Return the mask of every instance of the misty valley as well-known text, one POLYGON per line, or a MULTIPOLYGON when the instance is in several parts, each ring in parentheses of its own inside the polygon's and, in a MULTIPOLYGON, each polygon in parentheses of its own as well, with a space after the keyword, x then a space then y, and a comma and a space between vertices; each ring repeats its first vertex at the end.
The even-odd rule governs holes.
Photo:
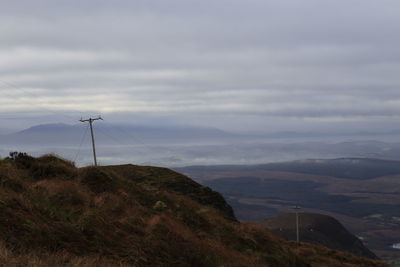
MULTIPOLYGON (((183 125, 155 126, 145 125, 111 124, 106 121, 95 125, 95 132, 99 162, 103 164, 134 163, 144 165, 151 165, 171 167, 180 167, 193 165, 256 164, 290 161, 304 159, 326 159, 348 157, 375 158, 394 160, 400 160, 400 144, 397 140, 397 132, 378 133, 366 133, 360 136, 358 133, 337 135, 294 133, 256 134, 238 134, 220 130, 216 128, 198 127, 183 125)), ((54 153, 75 162, 79 166, 84 166, 92 163, 92 155, 90 137, 83 124, 59 124, 39 124, 23 130, 0 135, 0 155, 6 157, 10 151, 24 151, 34 155, 39 155, 47 153, 54 153)))

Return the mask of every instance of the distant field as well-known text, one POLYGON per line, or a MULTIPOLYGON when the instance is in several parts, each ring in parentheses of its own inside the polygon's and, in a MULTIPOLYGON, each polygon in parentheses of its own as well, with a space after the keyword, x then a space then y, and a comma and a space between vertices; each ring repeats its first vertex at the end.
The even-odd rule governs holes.
POLYGON ((224 195, 240 220, 257 220, 282 213, 291 212, 291 206, 298 205, 302 207, 304 211, 325 213, 338 219, 352 232, 363 239, 364 243, 379 256, 387 259, 400 258, 400 250, 391 248, 392 244, 400 242, 400 162, 374 159, 353 159, 319 160, 309 160, 249 166, 199 166, 180 168, 180 171, 199 181, 224 195))

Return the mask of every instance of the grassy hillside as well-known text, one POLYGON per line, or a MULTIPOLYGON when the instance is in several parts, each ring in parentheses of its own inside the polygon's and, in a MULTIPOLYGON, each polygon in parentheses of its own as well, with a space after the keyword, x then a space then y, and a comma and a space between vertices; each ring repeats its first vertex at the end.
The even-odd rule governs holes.
POLYGON ((132 165, 76 168, 71 163, 53 156, 34 158, 24 154, 14 153, 8 158, 0 161, 0 262, 8 266, 191 266, 373 266, 386 266, 382 263, 357 257, 352 255, 313 245, 303 244, 298 248, 294 243, 285 241, 267 230, 252 224, 242 224, 236 221, 231 208, 219 194, 203 186, 176 172, 162 168, 136 166, 132 165))

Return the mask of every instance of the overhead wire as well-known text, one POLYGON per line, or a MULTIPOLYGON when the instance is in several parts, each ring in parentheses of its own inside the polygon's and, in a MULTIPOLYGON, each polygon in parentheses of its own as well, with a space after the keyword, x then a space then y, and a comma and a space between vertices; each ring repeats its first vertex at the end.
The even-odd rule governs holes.
POLYGON ((103 135, 111 139, 115 143, 119 145, 125 146, 127 144, 125 143, 124 143, 118 140, 118 139, 111 135, 106 132, 104 128, 98 127, 96 128, 96 132, 98 132, 103 135))
MULTIPOLYGON (((127 136, 128 141, 133 141, 133 143, 138 143, 149 149, 152 148, 156 148, 160 149, 160 148, 166 153, 165 157, 169 157, 173 156, 176 160, 183 161, 183 159, 177 156, 177 150, 172 148, 165 145, 159 145, 158 147, 142 140, 138 137, 134 136, 131 132, 121 127, 119 127, 113 124, 111 124, 106 121, 105 122, 107 125, 112 126, 112 129, 118 131, 116 132, 122 133, 126 138, 127 136)), ((121 145, 121 146, 132 145, 132 143, 129 143, 121 141, 117 138, 113 136, 115 136, 107 127, 103 128, 99 127, 95 129, 97 131, 104 136, 106 136, 111 139, 112 139, 114 143, 121 145)))
POLYGON ((87 135, 89 127, 89 125, 86 125, 84 133, 82 136, 79 146, 78 150, 73 162, 77 162, 75 161, 77 160, 79 155, 84 141, 87 135))
POLYGON ((115 125, 109 123, 103 119, 105 122, 107 124, 113 127, 113 128, 121 133, 126 137, 132 141, 135 141, 132 143, 140 143, 140 144, 145 146, 149 146, 150 145, 144 142, 144 141, 137 137, 132 134, 133 133, 128 132, 124 129, 115 125))

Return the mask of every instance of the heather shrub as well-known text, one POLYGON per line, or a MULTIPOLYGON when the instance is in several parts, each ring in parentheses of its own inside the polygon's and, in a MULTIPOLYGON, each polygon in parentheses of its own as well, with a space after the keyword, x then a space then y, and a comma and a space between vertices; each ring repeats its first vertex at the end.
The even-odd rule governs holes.
POLYGON ((10 152, 8 157, 5 159, 14 163, 18 168, 27 169, 31 168, 34 163, 37 160, 25 153, 19 152, 10 152))
POLYGON ((16 167, 27 170, 29 178, 36 180, 49 179, 59 178, 60 179, 73 179, 76 175, 76 170, 74 165, 70 162, 53 155, 45 155, 39 158, 35 158, 30 156, 25 153, 17 152, 10 152, 10 156, 6 159, 16 165, 16 167))

